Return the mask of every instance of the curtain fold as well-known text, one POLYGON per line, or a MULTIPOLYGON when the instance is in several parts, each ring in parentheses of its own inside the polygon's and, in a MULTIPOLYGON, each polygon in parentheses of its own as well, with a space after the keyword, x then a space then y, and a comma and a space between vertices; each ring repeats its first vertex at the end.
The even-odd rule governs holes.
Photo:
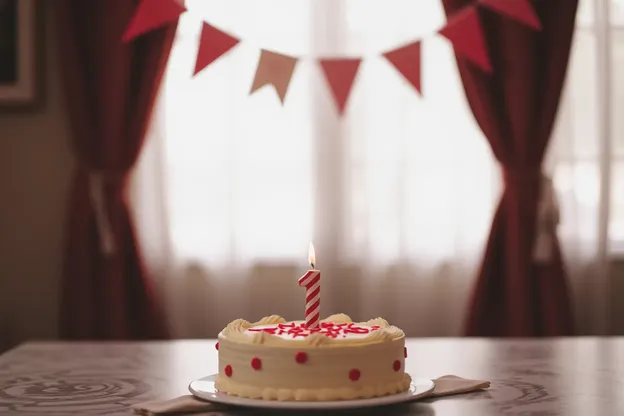
POLYGON ((145 35, 128 44, 121 43, 122 34, 139 1, 81 0, 59 0, 56 9, 59 30, 61 71, 70 121, 73 146, 77 161, 68 202, 61 312, 61 336, 70 339, 139 339, 168 337, 168 332, 152 284, 145 271, 126 197, 126 191, 129 174, 139 155, 176 30, 176 23, 145 35))
MULTIPOLYGON (((551 0, 547 2, 533 2, 543 27, 542 31, 536 32, 512 20, 485 9, 479 11, 494 71, 493 75, 486 74, 458 56, 457 62, 468 102, 502 169, 504 184, 503 195, 495 214, 479 276, 473 292, 465 334, 472 336, 546 336, 569 335, 574 332, 566 275, 558 243, 555 237, 549 262, 537 263, 533 257, 542 173, 542 163, 556 116, 569 59, 578 0, 551 0)), ((448 17, 473 0, 442 0, 448 17)))

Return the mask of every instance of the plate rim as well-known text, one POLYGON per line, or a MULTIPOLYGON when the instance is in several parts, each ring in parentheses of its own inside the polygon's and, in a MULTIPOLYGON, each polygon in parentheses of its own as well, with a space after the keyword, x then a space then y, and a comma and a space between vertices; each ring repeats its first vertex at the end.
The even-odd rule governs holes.
POLYGON ((361 407, 370 407, 385 406, 415 401, 426 397, 435 387, 435 383, 433 379, 417 377, 412 379, 410 386, 421 386, 426 385, 423 391, 416 394, 407 394, 407 392, 398 393, 390 395, 369 398, 346 400, 324 401, 284 401, 253 399, 230 395, 226 393, 220 393, 227 398, 226 400, 212 399, 204 398, 202 393, 193 388, 193 384, 197 382, 209 382, 214 380, 218 373, 199 378, 189 383, 188 389, 195 398, 206 402, 237 407, 252 408, 277 409, 282 409, 286 410, 290 409, 311 410, 318 409, 323 410, 356 408, 361 407), (244 403, 235 403, 231 400, 240 400, 244 403), (396 400, 389 400, 392 398, 396 400))

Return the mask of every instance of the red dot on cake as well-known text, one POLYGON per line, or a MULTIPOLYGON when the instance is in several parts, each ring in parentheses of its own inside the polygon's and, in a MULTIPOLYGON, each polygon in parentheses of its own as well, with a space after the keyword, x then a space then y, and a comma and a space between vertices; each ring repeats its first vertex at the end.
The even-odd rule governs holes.
POLYGON ((404 347, 404 358, 407 358, 407 349, 408 348, 404 347))
POLYGON ((219 342, 217 342, 215 346, 215 349, 218 350, 219 350, 219 342))
POLYGON ((307 354, 304 352, 297 352, 295 356, 295 361, 298 363, 302 364, 306 362, 307 362, 308 358, 307 354))
POLYGON ((227 377, 231 377, 233 372, 232 367, 230 365, 226 365, 224 369, 225 374, 227 377))
POLYGON ((361 375, 359 370, 357 369, 353 369, 349 372, 349 376, 350 380, 355 381, 359 380, 360 376, 361 375))
POLYGON ((393 364, 393 367, 394 371, 399 371, 401 367, 401 362, 399 360, 395 360, 393 364))
POLYGON ((261 361, 258 357, 254 357, 251 361, 251 365, 253 369, 257 370, 261 369, 262 365, 261 361))

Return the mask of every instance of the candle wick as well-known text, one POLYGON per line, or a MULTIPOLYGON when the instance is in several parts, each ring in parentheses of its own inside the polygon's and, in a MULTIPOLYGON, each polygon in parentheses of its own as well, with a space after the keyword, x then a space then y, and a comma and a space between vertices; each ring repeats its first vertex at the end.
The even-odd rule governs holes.
POLYGON ((314 271, 315 268, 315 264, 313 263, 311 263, 311 266, 314 271))

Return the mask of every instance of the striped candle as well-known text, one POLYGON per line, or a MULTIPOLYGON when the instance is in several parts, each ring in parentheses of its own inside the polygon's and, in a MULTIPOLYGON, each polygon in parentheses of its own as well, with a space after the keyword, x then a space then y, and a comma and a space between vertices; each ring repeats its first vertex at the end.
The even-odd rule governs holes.
POLYGON ((307 328, 318 328, 320 316, 320 285, 321 275, 320 271, 314 268, 315 259, 314 248, 310 242, 309 260, 312 269, 307 271, 303 276, 299 278, 298 283, 300 287, 305 287, 306 291, 305 322, 307 328))

